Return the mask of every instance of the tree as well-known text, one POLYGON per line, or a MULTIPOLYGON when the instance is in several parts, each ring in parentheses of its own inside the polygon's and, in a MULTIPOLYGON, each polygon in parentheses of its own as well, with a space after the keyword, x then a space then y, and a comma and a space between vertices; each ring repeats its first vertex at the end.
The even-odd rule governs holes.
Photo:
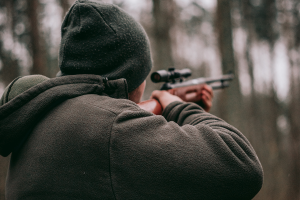
POLYGON ((32 65, 31 74, 38 74, 47 75, 46 56, 45 52, 44 45, 43 46, 44 41, 40 34, 38 17, 39 1, 37 0, 27 0, 28 9, 27 14, 28 12, 28 17, 30 24, 30 39, 31 45, 29 45, 30 50, 33 64, 32 65))
POLYGON ((222 70, 223 74, 227 73, 230 71, 235 74, 235 80, 231 84, 230 88, 223 91, 220 95, 218 105, 219 112, 219 116, 239 128, 241 127, 241 123, 236 116, 239 116, 239 111, 241 110, 241 106, 242 96, 240 92, 239 80, 238 73, 238 68, 235 67, 235 59, 233 45, 232 31, 233 27, 232 28, 231 7, 231 1, 223 0, 217 0, 216 25, 216 29, 221 60, 222 66, 222 70))

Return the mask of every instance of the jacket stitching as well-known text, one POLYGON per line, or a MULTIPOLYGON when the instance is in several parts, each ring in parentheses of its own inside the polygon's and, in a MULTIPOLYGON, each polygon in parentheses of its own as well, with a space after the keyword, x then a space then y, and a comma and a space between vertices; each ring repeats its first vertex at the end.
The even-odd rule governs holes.
POLYGON ((90 103, 86 102, 82 102, 85 104, 91 105, 91 106, 105 110, 109 112, 110 112, 115 115, 113 122, 110 129, 109 139, 108 144, 108 153, 109 161, 108 159, 109 165, 109 170, 110 182, 113 195, 115 200, 117 200, 116 197, 115 192, 112 181, 111 170, 111 157, 110 150, 111 138, 113 126, 118 115, 114 112, 105 108, 98 106, 97 106, 91 103, 96 102, 94 101, 90 103))
POLYGON ((116 120, 117 116, 118 115, 116 115, 112 124, 109 137, 108 149, 109 155, 109 173, 111 184, 112 191, 114 196, 114 199, 117 200, 115 192, 113 185, 112 177, 111 166, 111 153, 110 148, 111 150, 111 144, 112 132, 113 126, 116 120))
MULTIPOLYGON (((98 100, 94 100, 96 101, 88 102, 83 102, 84 104, 88 104, 98 108, 100 108, 104 110, 108 111, 116 115, 118 115, 123 112, 123 111, 119 113, 119 114, 106 108, 92 104, 98 100)), ((138 111, 143 110, 144 112, 144 110, 140 108, 138 106, 136 107, 131 107, 126 110, 138 111)), ((84 95, 88 95, 90 94, 86 94, 84 95)))
POLYGON ((82 102, 83 104, 87 104, 92 106, 98 108, 108 111, 114 114, 115 116, 115 118, 118 114, 113 111, 112 111, 100 106, 95 105, 92 103, 97 101, 93 101, 93 102, 88 103, 90 102, 82 102))

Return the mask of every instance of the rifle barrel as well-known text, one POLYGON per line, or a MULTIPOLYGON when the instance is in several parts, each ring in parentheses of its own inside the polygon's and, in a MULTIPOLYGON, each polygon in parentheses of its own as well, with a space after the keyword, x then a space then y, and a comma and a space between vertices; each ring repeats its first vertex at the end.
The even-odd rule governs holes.
POLYGON ((214 78, 198 78, 182 82, 176 83, 166 83, 162 86, 161 90, 167 90, 181 87, 185 87, 194 85, 205 84, 209 84, 217 82, 221 82, 221 85, 219 86, 213 87, 213 89, 218 89, 226 87, 228 87, 228 81, 229 81, 233 80, 234 76, 233 74, 228 74, 224 75, 220 76, 222 77, 214 78))

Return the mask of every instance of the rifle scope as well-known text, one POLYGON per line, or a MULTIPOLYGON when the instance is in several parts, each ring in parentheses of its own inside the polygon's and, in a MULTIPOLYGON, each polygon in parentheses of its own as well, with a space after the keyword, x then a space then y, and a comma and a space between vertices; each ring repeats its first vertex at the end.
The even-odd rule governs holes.
POLYGON ((152 73, 151 76, 151 78, 152 82, 156 83, 163 82, 175 82, 176 79, 182 80, 182 78, 186 78, 190 76, 191 76, 191 70, 186 68, 187 69, 175 70, 175 68, 169 68, 168 71, 164 70, 160 70, 152 73))

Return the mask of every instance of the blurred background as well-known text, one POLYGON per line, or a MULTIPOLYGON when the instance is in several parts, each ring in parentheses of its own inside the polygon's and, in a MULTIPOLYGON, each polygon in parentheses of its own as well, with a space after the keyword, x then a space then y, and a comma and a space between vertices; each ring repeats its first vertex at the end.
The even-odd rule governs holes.
MULTIPOLYGON (((264 185, 254 200, 300 200, 300 192, 300 77, 300 0, 105 0, 116 4, 126 10, 143 25, 150 38, 154 65, 153 70, 166 69, 170 67, 181 68, 190 68, 193 72, 192 78, 217 76, 233 70, 236 77, 228 89, 215 91, 212 113, 222 118, 239 129, 251 142, 259 157, 264 169, 264 185)), ((60 27, 65 14, 75 0, 0 0, 0 96, 6 87, 15 77, 33 74, 41 74, 54 78, 58 70, 58 53, 60 42, 60 27)), ((0 157, 0 200, 4 199, 5 180, 9 159, 0 157)), ((148 99, 152 91, 159 88, 160 84, 154 84, 148 79, 144 100, 148 99)))

